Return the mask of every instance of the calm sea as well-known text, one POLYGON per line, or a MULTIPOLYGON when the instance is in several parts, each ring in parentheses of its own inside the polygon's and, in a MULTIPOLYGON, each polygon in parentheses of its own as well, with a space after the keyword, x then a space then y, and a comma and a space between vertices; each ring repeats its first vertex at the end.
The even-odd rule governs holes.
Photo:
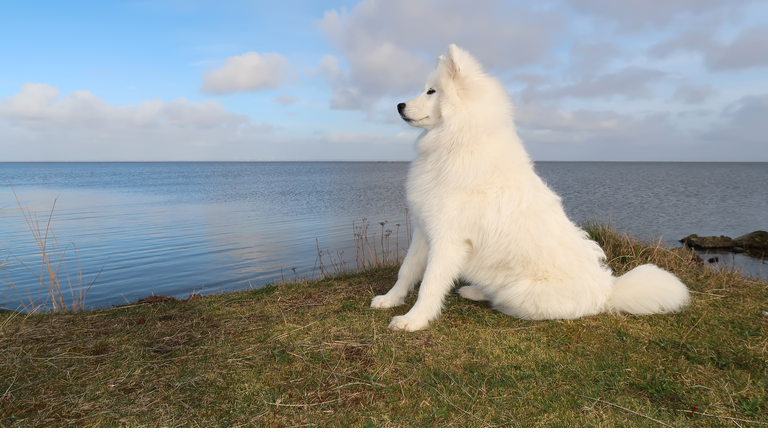
MULTIPOLYGON (((134 301, 152 294, 186 297, 191 294, 239 289, 297 276, 319 275, 316 266, 317 246, 346 261, 348 267, 355 268, 353 224, 368 218, 370 235, 382 229, 378 222, 388 221, 383 228, 393 230, 389 246, 393 249, 398 228, 400 247, 406 242, 404 182, 409 163, 278 163, 0 163, 0 178, 8 177, 23 205, 36 212, 41 225, 45 225, 54 200, 58 198, 51 223, 59 246, 76 245, 84 279, 89 284, 104 265, 86 300, 87 307, 102 307, 134 301)), ((658 163, 538 162, 535 169, 562 198, 567 212, 574 221, 611 221, 615 227, 643 239, 662 238, 669 246, 679 246, 677 240, 690 234, 738 236, 759 229, 768 230, 768 163, 658 163)), ((0 185, 0 250, 8 261, 0 281, 12 281, 22 293, 37 293, 38 283, 18 259, 39 273, 40 260, 34 243, 9 187, 0 185)), ((719 261, 743 267, 746 273, 764 278, 764 261, 727 254, 719 261)), ((20 305, 15 293, 0 286, 0 305, 14 309, 20 305)), ((74 253, 67 251, 69 273, 75 276, 74 253)))

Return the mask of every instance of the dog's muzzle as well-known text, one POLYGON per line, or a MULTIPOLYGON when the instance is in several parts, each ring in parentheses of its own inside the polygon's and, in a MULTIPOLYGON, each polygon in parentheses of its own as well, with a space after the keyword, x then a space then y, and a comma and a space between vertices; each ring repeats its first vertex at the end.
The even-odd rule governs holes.
POLYGON ((409 123, 415 121, 403 113, 406 107, 406 103, 398 103, 397 108, 398 112, 403 120, 409 123))

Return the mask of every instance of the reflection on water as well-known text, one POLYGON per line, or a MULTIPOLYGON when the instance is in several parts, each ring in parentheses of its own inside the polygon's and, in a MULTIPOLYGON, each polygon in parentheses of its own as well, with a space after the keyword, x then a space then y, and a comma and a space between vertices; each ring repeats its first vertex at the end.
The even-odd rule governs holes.
MULTIPOLYGON (((372 232, 379 231, 378 221, 388 220, 387 229, 401 223, 400 246, 406 245, 404 228, 406 208, 404 186, 408 163, 0 163, 0 176, 9 176, 22 202, 36 211, 43 224, 54 200, 58 196, 53 224, 59 244, 74 242, 79 247, 84 276, 90 282, 106 261, 107 265, 86 299, 90 308, 134 301, 151 293, 183 297, 195 292, 208 292, 256 286, 293 275, 293 266, 300 275, 312 274, 316 258, 316 239, 324 250, 345 251, 345 261, 354 268, 353 222, 369 217, 372 232)), ((537 163, 536 170, 561 197, 568 213, 575 221, 611 220, 615 227, 645 239, 661 236, 668 245, 680 246, 676 241, 689 234, 738 236, 758 229, 768 229, 768 201, 761 185, 768 176, 768 164, 690 163, 537 163)), ((19 214, 11 212, 0 223, 0 249, 9 248, 21 260, 34 265, 34 242, 19 214)), ((15 283, 36 293, 38 285, 30 273, 13 261, 6 270, 15 283)), ((0 209, 16 206, 7 186, 0 189, 0 209)), ((761 262, 736 255, 753 275, 762 270, 761 262)), ((17 307, 14 295, 5 300, 5 307, 17 307)))
MULTIPOLYGON (((46 219, 54 199, 58 196, 53 224, 59 243, 75 242, 80 250, 86 280, 93 280, 103 262, 108 264, 87 296, 88 305, 97 307, 133 301, 152 293, 183 297, 195 292, 212 292, 246 287, 249 282, 255 286, 293 275, 292 267, 301 275, 312 274, 315 263, 317 238, 321 247, 332 251, 353 249, 352 222, 368 215, 388 221, 387 228, 405 220, 404 180, 408 164, 375 163, 85 163, 47 164, 0 164, 0 174, 8 175, 24 205, 29 204, 41 220, 46 219)), ((3 242, 23 262, 36 264, 34 242, 22 220, 14 213, 0 222, 3 242)), ((38 285, 30 273, 20 265, 11 263, 8 272, 16 284, 36 292, 38 285)), ((12 195, 4 192, 0 197, 4 205, 11 206, 12 195)), ((354 267, 354 253, 347 252, 344 259, 354 267)), ((15 307, 13 296, 5 301, 7 307, 15 307)))

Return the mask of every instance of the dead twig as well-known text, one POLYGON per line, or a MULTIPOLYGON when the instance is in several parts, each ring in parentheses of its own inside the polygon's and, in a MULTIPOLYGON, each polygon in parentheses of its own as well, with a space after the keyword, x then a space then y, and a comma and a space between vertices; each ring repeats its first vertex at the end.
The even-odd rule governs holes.
POLYGON ((768 425, 768 423, 764 422, 755 421, 738 418, 729 417, 703 413, 697 411, 676 409, 676 411, 683 412, 693 415, 699 415, 718 418, 719 419, 739 421, 743 422, 759 424, 768 425))
POLYGON ((699 323, 700 323, 704 316, 702 316, 686 334, 680 343, 680 346, 681 348, 684 342, 687 338, 690 333, 694 330, 699 323))
MULTIPOLYGON (((265 401, 265 403, 271 405, 279 407, 300 407, 305 408, 313 406, 323 405, 335 402, 339 402, 343 400, 343 398, 340 398, 328 401, 309 404, 283 404, 279 402, 274 403, 265 401)), ((356 396, 361 393, 355 393, 346 397, 356 396)))
POLYGON ((517 328, 503 329, 499 330, 499 332, 510 332, 512 331, 525 330, 539 327, 543 327, 546 325, 531 325, 533 326, 515 327, 517 328))
POLYGON ((650 420, 665 426, 668 427, 673 427, 661 421, 640 413, 632 410, 610 402, 578 394, 575 394, 578 396, 606 404, 620 409, 636 415, 650 420))
POLYGON ((10 385, 9 386, 0 398, 5 398, 3 397, 8 396, 13 385, 16 381, 18 377, 19 376, 14 376, 14 378, 10 385))

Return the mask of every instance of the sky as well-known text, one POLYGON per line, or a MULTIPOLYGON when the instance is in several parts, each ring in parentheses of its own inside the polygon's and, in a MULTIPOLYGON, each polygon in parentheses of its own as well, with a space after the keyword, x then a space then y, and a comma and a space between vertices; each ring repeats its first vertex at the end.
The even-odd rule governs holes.
POLYGON ((405 124, 396 113, 396 104, 417 96, 439 57, 451 42, 469 51, 503 84, 514 101, 517 131, 535 161, 768 161, 768 2, 743 0, 670 0, 418 1, 414 0, 314 1, 161 0, 143 1, 68 1, 0 2, 0 161, 137 161, 410 160, 416 156, 413 144, 420 131, 405 124))

